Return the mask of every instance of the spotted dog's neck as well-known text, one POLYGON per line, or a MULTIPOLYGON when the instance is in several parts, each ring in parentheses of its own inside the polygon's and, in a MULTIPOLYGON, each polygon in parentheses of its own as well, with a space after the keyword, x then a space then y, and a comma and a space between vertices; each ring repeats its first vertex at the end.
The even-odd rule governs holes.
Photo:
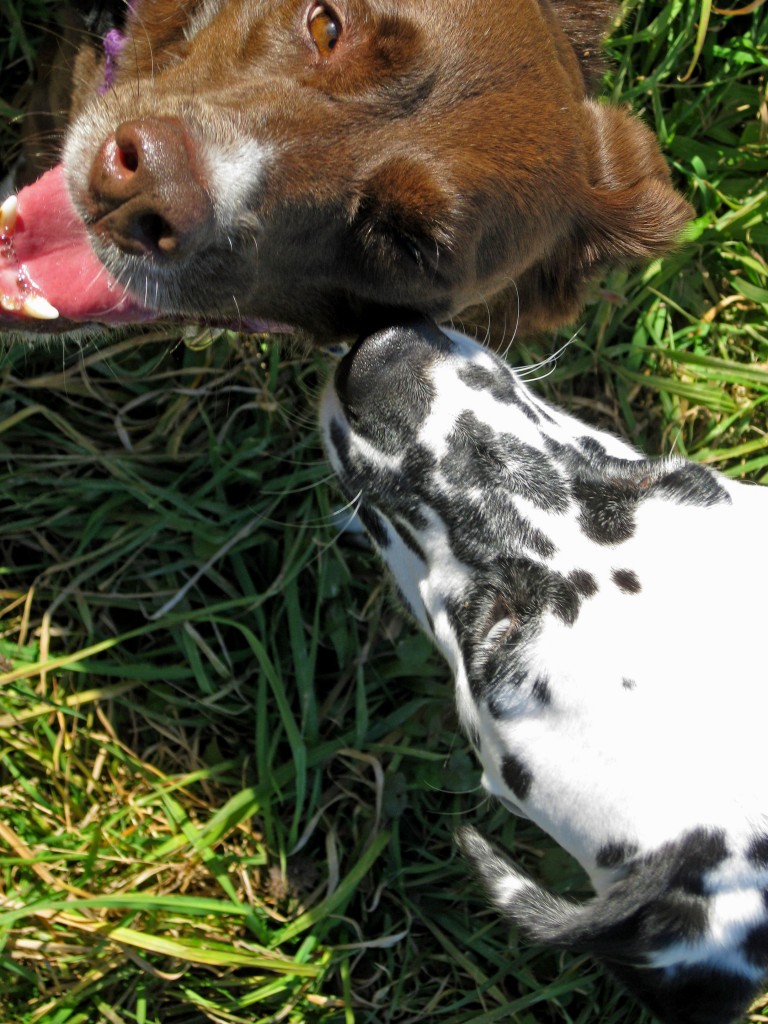
MULTIPOLYGON (((468 669, 472 695, 493 688, 488 651, 495 644, 525 643, 548 614, 567 625, 574 620, 582 603, 604 586, 633 594, 641 585, 635 570, 625 567, 614 546, 633 537, 635 510, 648 496, 666 494, 707 505, 726 497, 710 475, 677 459, 646 460, 627 443, 583 424, 537 398, 514 369, 491 352, 458 333, 420 328, 411 332, 397 328, 368 340, 342 364, 324 402, 322 417, 332 462, 345 492, 387 562, 403 602, 438 645, 458 678, 468 669)), ((475 708, 461 703, 460 710, 471 728, 475 708)), ((545 682, 537 683, 543 697, 545 682)))

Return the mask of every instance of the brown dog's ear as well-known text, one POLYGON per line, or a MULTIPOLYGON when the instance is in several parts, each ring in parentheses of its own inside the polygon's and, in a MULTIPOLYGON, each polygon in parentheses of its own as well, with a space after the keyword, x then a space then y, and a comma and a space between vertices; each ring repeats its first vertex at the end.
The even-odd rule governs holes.
POLYGON ((580 195, 574 197, 572 227, 547 256, 515 279, 515 285, 494 298, 485 309, 465 311, 461 321, 487 327, 489 315, 492 323, 502 323, 507 342, 513 334, 525 335, 550 330, 573 322, 580 313, 588 283, 612 267, 639 264, 673 250, 688 220, 695 212, 671 184, 669 172, 653 134, 628 111, 586 100, 583 106, 589 153, 588 178, 580 195))
POLYGON ((685 225, 695 212, 672 186, 668 169, 652 133, 638 120, 623 109, 587 102, 584 106, 592 134, 590 183, 579 225, 581 256, 585 269, 644 261, 660 255, 674 247, 685 225))

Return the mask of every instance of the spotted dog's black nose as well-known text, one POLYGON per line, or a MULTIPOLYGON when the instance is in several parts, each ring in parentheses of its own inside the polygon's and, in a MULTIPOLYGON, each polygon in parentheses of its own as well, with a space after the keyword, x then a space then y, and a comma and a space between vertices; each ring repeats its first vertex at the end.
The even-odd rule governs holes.
POLYGON ((356 432, 373 440, 384 449, 391 451, 399 436, 404 443, 412 441, 414 432, 429 412, 434 396, 434 389, 427 370, 453 350, 454 344, 433 322, 426 320, 390 327, 359 339, 337 369, 335 380, 336 392, 356 432))

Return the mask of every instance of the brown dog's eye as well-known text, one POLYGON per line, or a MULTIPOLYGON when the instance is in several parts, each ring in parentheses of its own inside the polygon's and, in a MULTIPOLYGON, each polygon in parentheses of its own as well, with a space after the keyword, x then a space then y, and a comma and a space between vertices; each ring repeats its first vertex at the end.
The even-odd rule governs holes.
POLYGON ((317 5, 310 12, 308 23, 310 35, 320 55, 326 57, 330 55, 338 42, 341 32, 341 26, 339 21, 329 9, 323 5, 317 5))

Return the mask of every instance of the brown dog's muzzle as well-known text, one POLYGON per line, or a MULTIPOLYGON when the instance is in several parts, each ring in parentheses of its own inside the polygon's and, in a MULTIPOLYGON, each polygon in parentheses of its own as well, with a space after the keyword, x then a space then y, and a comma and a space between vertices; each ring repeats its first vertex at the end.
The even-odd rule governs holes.
POLYGON ((104 240, 112 243, 125 252, 161 260, 186 257, 197 251, 210 236, 214 226, 214 208, 203 181, 190 139, 177 119, 149 117, 142 120, 125 122, 103 143, 92 166, 86 203, 94 231, 104 240))

